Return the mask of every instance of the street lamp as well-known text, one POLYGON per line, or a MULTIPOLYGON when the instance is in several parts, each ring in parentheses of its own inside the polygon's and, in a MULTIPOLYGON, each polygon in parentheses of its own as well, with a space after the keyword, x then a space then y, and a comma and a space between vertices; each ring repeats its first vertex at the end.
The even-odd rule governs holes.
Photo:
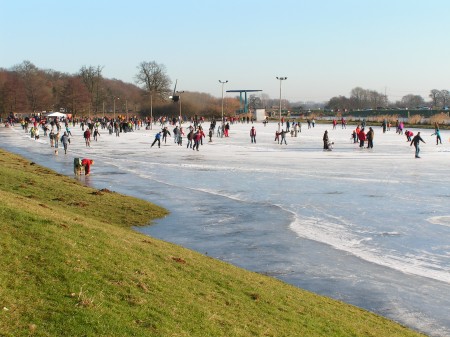
POLYGON ((287 79, 287 77, 276 77, 280 82, 280 91, 279 108, 279 121, 278 132, 280 132, 281 124, 281 98, 282 100, 281 91, 281 85, 282 81, 287 79))
POLYGON ((142 95, 145 97, 150 97, 150 118, 149 129, 152 130, 153 118, 153 91, 151 90, 149 90, 149 92, 142 95))
MULTIPOLYGON (((179 103, 180 109, 179 120, 179 124, 181 130, 182 111, 181 110, 181 95, 179 95, 179 103)), ((186 92, 184 91, 176 91, 176 93, 180 94, 186 92)))
POLYGON ((113 104, 114 102, 113 107, 113 120, 115 120, 115 116, 116 108, 115 103, 116 99, 121 99, 118 97, 113 96, 113 104))
POLYGON ((223 84, 222 85, 222 125, 224 122, 224 84, 228 83, 228 80, 224 81, 219 80, 219 83, 223 84))
POLYGON ((150 110, 150 116, 151 114, 150 121, 150 128, 152 131, 153 117, 153 98, 152 100, 153 95, 153 91, 151 91, 150 94, 150 105, 151 103, 150 110))

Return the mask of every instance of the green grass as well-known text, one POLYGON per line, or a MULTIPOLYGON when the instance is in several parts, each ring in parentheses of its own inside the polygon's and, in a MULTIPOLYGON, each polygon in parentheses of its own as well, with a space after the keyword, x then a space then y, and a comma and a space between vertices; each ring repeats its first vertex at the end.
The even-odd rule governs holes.
POLYGON ((398 324, 358 308, 304 291, 271 278, 243 270, 172 244, 145 236, 132 230, 129 226, 149 224, 151 220, 168 214, 165 210, 144 201, 108 191, 100 191, 83 186, 73 179, 61 175, 0 149, 0 336, 276 336, 417 336, 421 335, 398 324))

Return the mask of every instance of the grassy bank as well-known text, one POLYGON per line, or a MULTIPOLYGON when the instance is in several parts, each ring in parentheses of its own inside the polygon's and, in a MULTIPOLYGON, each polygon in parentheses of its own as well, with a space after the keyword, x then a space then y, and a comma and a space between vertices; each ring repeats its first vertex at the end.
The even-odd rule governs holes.
POLYGON ((166 215, 165 210, 143 201, 104 190, 100 191, 83 186, 73 179, 61 175, 0 149, 0 257, 0 336, 170 336, 420 336, 418 334, 390 321, 355 307, 304 291, 270 278, 243 270, 177 246, 148 237, 131 230, 130 226, 148 224, 150 220, 166 215))

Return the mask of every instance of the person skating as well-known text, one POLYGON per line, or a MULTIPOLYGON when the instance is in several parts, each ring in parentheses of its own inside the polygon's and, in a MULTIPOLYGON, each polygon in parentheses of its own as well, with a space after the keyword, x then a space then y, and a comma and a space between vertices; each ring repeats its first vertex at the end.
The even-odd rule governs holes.
POLYGON ((199 151, 199 147, 202 136, 202 133, 204 137, 204 133, 200 130, 202 129, 198 129, 196 133, 194 135, 194 143, 193 150, 195 150, 199 151))
POLYGON ((60 133, 58 130, 57 132, 54 136, 54 146, 56 150, 59 146, 60 137, 60 133))
POLYGON ((230 126, 228 122, 227 122, 224 128, 224 133, 225 137, 229 137, 229 132, 230 126))
POLYGON ((164 127, 162 131, 162 135, 163 133, 162 137, 164 141, 165 145, 167 140, 167 135, 171 136, 171 134, 167 128, 168 127, 164 127))
POLYGON ((294 137, 297 137, 299 132, 301 132, 301 126, 300 122, 297 122, 294 127, 294 137))
POLYGON ((182 146, 182 139, 184 138, 181 138, 185 135, 182 127, 181 126, 178 132, 177 143, 180 146, 182 146))
POLYGON ((202 127, 201 125, 198 126, 198 130, 200 133, 200 145, 203 145, 203 138, 205 138, 206 137, 202 127))
MULTIPOLYGON (((66 155, 67 153, 68 144, 70 143, 70 139, 67 133, 68 132, 64 132, 64 133, 60 140, 63 145, 64 151, 66 155)), ((56 149, 55 151, 57 151, 56 149)))
POLYGON ((94 131, 93 136, 95 141, 97 141, 98 136, 100 136, 100 132, 99 132, 97 127, 94 131))
POLYGON ((152 148, 157 141, 158 143, 158 148, 160 148, 161 140, 161 132, 158 132, 155 136, 155 138, 151 146, 152 148))
POLYGON ((280 132, 276 131, 275 133, 275 137, 274 141, 277 141, 279 145, 280 141, 280 132))
POLYGON ((90 147, 90 139, 91 135, 90 130, 88 127, 84 132, 84 140, 85 138, 86 147, 90 147))
POLYGON ((252 143, 256 143, 256 129, 254 127, 253 125, 250 131, 251 144, 252 143))
POLYGON ((54 146, 54 141, 55 135, 52 129, 49 134, 50 144, 53 149, 54 146))
POLYGON ((192 145, 194 136, 194 132, 193 128, 191 128, 187 136, 187 140, 188 140, 187 144, 187 148, 192 148, 192 145))
POLYGON ((442 142, 440 134, 440 130, 437 128, 436 130, 435 128, 435 133, 434 133, 430 136, 436 135, 436 145, 440 144, 438 143, 442 144, 442 142))
POLYGON ((366 136, 368 143, 367 149, 368 148, 373 148, 374 131, 373 131, 372 127, 369 127, 369 131, 367 132, 366 136))
POLYGON ((409 130, 406 130, 405 133, 406 139, 407 137, 407 142, 411 142, 413 134, 413 132, 409 130))
POLYGON ((286 146, 287 145, 286 138, 286 133, 288 132, 282 129, 280 133, 279 133, 281 138, 280 143, 281 146, 283 144, 283 140, 286 146))
POLYGON ((352 134, 351 139, 353 139, 353 143, 357 143, 358 141, 358 135, 356 131, 357 130, 353 130, 352 134))
POLYGON ((178 125, 173 129, 174 143, 178 143, 178 136, 179 130, 178 125))
POLYGON ((209 142, 212 142, 213 130, 211 127, 209 130, 208 136, 209 138, 209 142))
POLYGON ((329 139, 328 132, 327 129, 324 133, 323 138, 323 148, 324 150, 328 150, 329 149, 328 145, 329 143, 329 139))
POLYGON ((362 148, 364 147, 364 143, 366 139, 366 135, 364 131, 364 128, 362 128, 358 134, 358 138, 360 142, 360 143, 359 147, 362 148))
POLYGON ((387 121, 385 118, 382 123, 383 134, 384 133, 386 133, 387 125, 387 121))
POLYGON ((426 142, 421 138, 420 133, 419 131, 416 136, 415 135, 410 144, 411 147, 414 143, 415 151, 415 158, 419 158, 420 146, 419 148, 420 141, 424 143, 426 142))

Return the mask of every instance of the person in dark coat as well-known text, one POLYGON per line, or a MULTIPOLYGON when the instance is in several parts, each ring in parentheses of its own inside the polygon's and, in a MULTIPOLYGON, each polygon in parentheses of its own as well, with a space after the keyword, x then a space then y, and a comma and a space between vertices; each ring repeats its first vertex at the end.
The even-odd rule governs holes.
POLYGON ((171 136, 171 134, 167 128, 168 127, 164 127, 164 129, 162 130, 164 143, 166 143, 167 139, 167 135, 171 136))
POLYGON ((324 150, 328 150, 329 138, 327 129, 324 133, 323 138, 323 148, 324 150))
POLYGON ((373 148, 374 131, 373 131, 372 127, 369 127, 369 130, 366 135, 366 138, 368 142, 368 144, 367 148, 373 148))
POLYGON ((415 151, 415 158, 420 158, 419 155, 420 150, 419 143, 421 142, 425 143, 425 141, 421 138, 420 133, 419 131, 416 136, 414 136, 410 144, 411 147, 414 143, 415 151))

